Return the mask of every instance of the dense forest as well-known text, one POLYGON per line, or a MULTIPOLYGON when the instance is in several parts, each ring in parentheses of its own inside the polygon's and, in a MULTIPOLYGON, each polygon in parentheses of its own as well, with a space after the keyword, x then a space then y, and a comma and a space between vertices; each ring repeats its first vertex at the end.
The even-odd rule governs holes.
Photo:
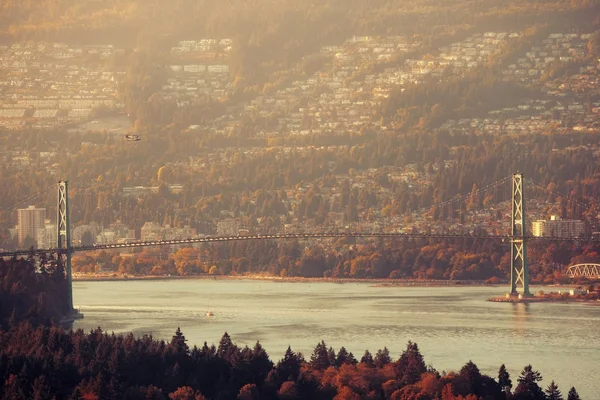
POLYGON ((16 259, 8 260, 0 259, 0 330, 27 321, 33 325, 57 323, 69 312, 67 299, 65 295, 67 287, 64 270, 54 259, 43 256, 40 260, 34 261, 33 258, 27 259, 16 259))
MULTIPOLYGON (((543 377, 531 365, 525 366, 514 384, 503 364, 496 379, 481 373, 475 364, 469 360, 458 372, 439 372, 426 364, 416 343, 409 342, 404 352, 395 360, 386 347, 373 355, 367 350, 359 360, 342 346, 337 352, 322 341, 317 344, 309 360, 288 348, 283 358, 274 364, 258 341, 253 348, 236 346, 226 332, 217 346, 211 345, 189 348, 182 332, 178 329, 170 341, 158 341, 148 336, 136 338, 131 334, 124 336, 105 333, 99 328, 88 333, 44 326, 36 327, 24 322, 0 333, 0 381, 4 383, 0 390, 2 399, 118 399, 130 400, 145 399, 197 400, 204 399, 311 399, 474 400, 478 399, 495 400, 554 400, 565 399, 553 380, 545 390, 539 384, 543 377)), ((567 400, 580 399, 575 388, 570 388, 567 400)))

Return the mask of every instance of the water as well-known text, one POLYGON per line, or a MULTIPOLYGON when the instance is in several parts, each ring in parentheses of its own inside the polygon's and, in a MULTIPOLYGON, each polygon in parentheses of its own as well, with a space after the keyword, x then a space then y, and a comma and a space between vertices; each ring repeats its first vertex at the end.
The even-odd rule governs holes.
POLYGON ((133 332, 137 335, 151 334, 156 338, 169 340, 179 326, 191 345, 217 344, 226 330, 236 344, 252 346, 259 340, 275 362, 281 358, 289 345, 309 358, 315 346, 321 339, 337 350, 343 345, 359 359, 367 348, 373 353, 385 346, 389 349, 393 359, 397 359, 409 340, 417 342, 427 362, 440 371, 458 370, 470 359, 483 371, 496 379, 500 364, 505 363, 515 386, 519 373, 525 365, 532 364, 544 377, 541 386, 545 389, 553 378, 565 396, 571 386, 575 386, 583 399, 594 400, 600 390, 596 367, 600 364, 600 339, 597 334, 600 321, 600 306, 579 303, 553 303, 515 304, 486 302, 487 298, 504 293, 504 287, 376 287, 369 283, 305 283, 238 280, 164 280, 146 281, 74 282, 74 302, 86 316, 73 327, 89 330, 99 326, 110 333, 133 332), (213 317, 204 316, 208 309, 214 313, 213 317))

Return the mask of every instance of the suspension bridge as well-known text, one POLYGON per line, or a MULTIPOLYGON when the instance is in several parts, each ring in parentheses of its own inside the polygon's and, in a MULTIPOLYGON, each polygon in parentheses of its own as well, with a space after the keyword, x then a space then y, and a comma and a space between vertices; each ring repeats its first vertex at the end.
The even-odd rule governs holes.
MULTIPOLYGON (((511 253, 510 296, 518 297, 530 297, 527 257, 527 242, 534 240, 546 240, 550 238, 527 235, 525 215, 524 179, 522 174, 517 173, 509 177, 502 179, 477 190, 479 192, 493 188, 510 181, 512 182, 511 201, 511 221, 510 232, 506 235, 427 233, 377 232, 330 232, 308 233, 289 233, 202 237, 171 240, 140 241, 124 243, 72 246, 70 230, 69 211, 68 181, 58 181, 57 220, 57 247, 49 249, 35 249, 0 252, 0 257, 15 257, 29 255, 56 254, 58 262, 64 267, 68 284, 68 305, 73 310, 72 278, 71 257, 76 252, 172 245, 189 245, 199 243, 260 240, 309 239, 356 237, 354 238, 437 239, 466 238, 489 240, 499 240, 510 243, 511 253)), ((473 193, 437 203, 427 208, 442 209, 451 204, 467 200, 473 193)), ((553 237, 552 240, 573 241, 575 238, 553 237)))

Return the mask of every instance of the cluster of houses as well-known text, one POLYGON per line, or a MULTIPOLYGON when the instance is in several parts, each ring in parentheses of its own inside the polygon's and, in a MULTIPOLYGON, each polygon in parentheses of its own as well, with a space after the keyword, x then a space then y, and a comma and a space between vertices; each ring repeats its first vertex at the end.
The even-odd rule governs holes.
POLYGON ((441 124, 440 129, 447 130, 455 134, 469 134, 478 135, 482 134, 509 135, 532 134, 551 130, 557 133, 571 130, 586 132, 597 132, 600 128, 600 102, 592 102, 588 105, 578 101, 569 102, 553 100, 537 100, 527 99, 517 106, 489 111, 487 117, 481 118, 474 118, 450 119, 441 124))
POLYGON ((372 91, 378 84, 373 77, 367 79, 364 74, 372 67, 389 61, 416 48, 421 44, 421 40, 400 36, 391 37, 354 37, 338 46, 324 46, 320 52, 321 57, 328 60, 324 67, 305 80, 295 81, 288 87, 280 89, 272 95, 259 96, 244 108, 244 113, 248 115, 256 115, 267 118, 277 117, 277 125, 267 132, 262 131, 257 133, 267 135, 301 135, 342 132, 357 130, 366 125, 371 125, 371 116, 376 103, 372 91))
MULTIPOLYGON (((0 105, 0 128, 15 130, 30 128, 43 130, 78 124, 92 118, 94 108, 120 112, 125 107, 119 99, 119 86, 126 73, 116 60, 125 55, 125 50, 109 45, 92 45, 78 46, 59 43, 29 42, 9 45, 0 45, 0 91, 3 101, 0 105)), ((226 59, 232 47, 232 39, 204 39, 181 41, 171 49, 172 63, 168 68, 169 75, 161 93, 166 99, 174 99, 180 108, 190 104, 199 98, 221 101, 227 99, 233 91, 233 85, 226 59)))
POLYGON ((207 60, 211 60, 220 59, 227 55, 232 50, 233 40, 228 38, 220 39, 212 39, 204 38, 206 39, 194 40, 189 40, 179 41, 176 46, 171 48, 171 55, 176 56, 182 56, 186 58, 199 58, 207 60))
POLYGON ((187 225, 182 227, 176 227, 166 224, 163 226, 155 222, 146 222, 141 229, 141 241, 175 240, 192 238, 197 236, 196 230, 187 225))
POLYGON ((400 36, 386 37, 353 37, 340 46, 326 46, 321 49, 321 54, 330 60, 326 67, 305 80, 293 82, 289 87, 278 90, 274 95, 260 96, 245 107, 245 113, 268 118, 278 117, 276 127, 267 132, 257 132, 264 135, 303 135, 355 131, 367 126, 376 126, 372 115, 383 99, 387 98, 393 90, 400 90, 408 84, 419 83, 431 76, 442 79, 445 74, 462 74, 486 61, 499 50, 506 41, 517 36, 517 34, 487 32, 483 34, 476 34, 462 41, 440 49, 439 54, 418 60, 408 59, 393 68, 385 68, 386 65, 394 65, 393 60, 419 47, 423 41, 418 38, 400 36), (382 71, 373 74, 379 64, 382 71))
POLYGON ((563 63, 568 63, 579 60, 585 57, 587 44, 594 34, 590 33, 579 34, 575 33, 566 34, 561 33, 552 33, 538 46, 534 46, 530 51, 526 52, 524 57, 518 58, 516 62, 507 66, 501 73, 506 81, 516 80, 522 83, 538 83, 543 76, 550 64, 563 63))
POLYGON ((76 46, 57 43, 34 43, 30 42, 7 45, 0 45, 0 94, 3 100, 0 106, 0 128, 9 129, 33 128, 38 129, 50 129, 79 122, 88 118, 93 109, 101 108, 114 109, 122 109, 123 105, 118 99, 118 82, 126 72, 110 65, 113 58, 123 55, 124 50, 116 48, 111 45, 98 45, 76 46))
POLYGON ((502 135, 511 134, 527 134, 551 129, 557 133, 569 130, 585 132, 598 132, 600 128, 600 101, 592 101, 600 95, 600 60, 588 56, 587 43, 593 34, 570 34, 554 33, 543 41, 541 46, 536 46, 502 72, 505 81, 515 80, 540 90, 538 99, 520 99, 513 106, 489 111, 487 117, 479 118, 450 119, 442 124, 440 128, 456 133, 478 134, 482 133, 502 135), (556 68, 559 64, 574 65, 572 72, 565 75, 552 76, 549 69, 556 68))
POLYGON ((400 82, 419 82, 423 80, 422 76, 432 76, 439 79, 443 79, 445 75, 460 76, 469 70, 484 64, 504 46, 508 40, 514 39, 518 37, 518 33, 494 32, 487 32, 474 34, 464 40, 439 49, 439 54, 435 55, 430 55, 419 60, 410 59, 405 62, 405 70, 397 72, 401 78, 400 82))
POLYGON ((234 85, 230 75, 230 70, 227 60, 233 44, 232 39, 208 39, 180 41, 171 50, 172 63, 169 67, 169 75, 166 82, 163 86, 161 93, 165 99, 174 99, 178 107, 184 107, 194 103, 198 99, 218 101, 225 101, 233 94, 234 85))

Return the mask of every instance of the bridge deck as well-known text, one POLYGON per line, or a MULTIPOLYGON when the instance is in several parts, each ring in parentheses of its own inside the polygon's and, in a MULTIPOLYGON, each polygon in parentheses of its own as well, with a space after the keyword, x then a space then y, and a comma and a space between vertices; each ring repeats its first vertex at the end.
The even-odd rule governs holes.
MULTIPOLYGON (((144 241, 125 243, 106 244, 86 246, 71 246, 70 252, 90 251, 116 249, 172 245, 185 245, 199 243, 205 243, 235 241, 266 240, 303 239, 336 238, 354 237, 357 238, 383 238, 406 239, 454 239, 458 238, 484 240, 501 240, 508 243, 512 239, 507 235, 469 235, 418 233, 393 233, 371 232, 327 232, 323 233, 298 233, 255 235, 192 238, 172 240, 144 241)), ((8 252, 0 252, 0 257, 7 257, 20 256, 32 254, 35 255, 51 253, 64 254, 68 249, 54 248, 52 249, 46 249, 20 250, 8 252)), ((529 241, 537 240, 558 241, 572 241, 574 238, 543 237, 527 236, 522 239, 529 241)), ((586 240, 599 241, 598 239, 588 239, 586 240)))

